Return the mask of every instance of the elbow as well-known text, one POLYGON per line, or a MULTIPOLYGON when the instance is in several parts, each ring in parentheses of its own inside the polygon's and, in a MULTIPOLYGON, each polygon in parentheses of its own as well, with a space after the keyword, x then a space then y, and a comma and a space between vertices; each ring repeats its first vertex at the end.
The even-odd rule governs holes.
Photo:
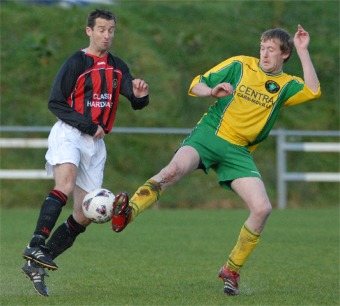
POLYGON ((55 101, 53 100, 49 100, 48 103, 48 109, 53 113, 54 113, 55 107, 55 101))
POLYGON ((307 86, 312 92, 315 96, 319 97, 321 94, 321 87, 320 83, 317 79, 312 82, 309 82, 306 84, 307 86))
POLYGON ((314 95, 318 98, 321 96, 321 88, 319 87, 315 88, 310 88, 314 95))
POLYGON ((306 86, 313 95, 315 99, 320 97, 321 95, 321 90, 320 83, 316 84, 306 84, 306 86))
POLYGON ((319 98, 321 95, 321 89, 320 84, 316 87, 311 89, 314 94, 315 94, 316 98, 319 98))

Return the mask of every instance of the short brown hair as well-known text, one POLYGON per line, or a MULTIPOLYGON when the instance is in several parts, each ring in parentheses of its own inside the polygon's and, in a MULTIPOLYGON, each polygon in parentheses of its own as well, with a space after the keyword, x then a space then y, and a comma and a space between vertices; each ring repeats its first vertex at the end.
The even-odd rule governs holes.
POLYGON ((285 64, 289 59, 293 51, 294 45, 293 38, 290 33, 283 29, 279 28, 274 28, 276 29, 270 29, 266 31, 261 35, 261 39, 259 40, 264 41, 274 39, 278 39, 280 42, 280 48, 283 53, 288 53, 289 55, 284 61, 285 64))
POLYGON ((107 10, 101 9, 95 9, 97 10, 93 11, 88 15, 87 24, 86 26, 91 28, 92 29, 94 28, 96 21, 97 18, 100 18, 108 20, 113 20, 116 24, 116 16, 111 12, 107 10))

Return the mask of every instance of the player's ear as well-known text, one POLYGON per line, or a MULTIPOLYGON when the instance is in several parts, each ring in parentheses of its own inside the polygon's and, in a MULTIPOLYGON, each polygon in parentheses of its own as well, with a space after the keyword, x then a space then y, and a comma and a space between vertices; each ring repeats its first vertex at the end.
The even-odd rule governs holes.
POLYGON ((290 53, 283 53, 282 56, 283 60, 286 60, 288 57, 289 59, 290 53))
POLYGON ((92 29, 90 27, 86 27, 85 30, 86 35, 90 37, 92 32, 92 29))

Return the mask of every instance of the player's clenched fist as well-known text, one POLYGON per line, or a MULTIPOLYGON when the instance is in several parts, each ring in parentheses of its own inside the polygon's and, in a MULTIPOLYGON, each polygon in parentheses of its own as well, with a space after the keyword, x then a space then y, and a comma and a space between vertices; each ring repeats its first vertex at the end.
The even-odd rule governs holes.
POLYGON ((223 82, 225 83, 221 83, 216 86, 211 90, 211 94, 213 97, 220 98, 228 96, 233 94, 234 92, 233 86, 229 83, 223 82))
POLYGON ((148 95, 148 85, 144 80, 138 79, 134 79, 132 82, 134 95, 137 97, 144 97, 144 96, 148 95))

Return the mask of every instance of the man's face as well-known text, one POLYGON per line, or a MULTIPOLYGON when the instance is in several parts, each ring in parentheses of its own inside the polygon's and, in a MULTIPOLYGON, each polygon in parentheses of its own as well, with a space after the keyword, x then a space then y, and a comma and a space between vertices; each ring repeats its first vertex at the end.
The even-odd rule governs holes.
POLYGON ((114 37, 115 27, 115 22, 112 20, 108 20, 100 18, 98 18, 93 29, 93 30, 89 27, 86 28, 86 32, 87 34, 90 38, 90 47, 92 51, 96 51, 100 54, 105 52, 109 50, 111 46, 113 37, 114 37))
POLYGON ((282 71, 282 66, 284 61, 288 56, 288 54, 283 54, 281 50, 280 49, 280 42, 276 39, 269 39, 265 41, 261 41, 260 48, 260 65, 262 69, 266 72, 271 73, 278 73, 281 69, 282 71))

